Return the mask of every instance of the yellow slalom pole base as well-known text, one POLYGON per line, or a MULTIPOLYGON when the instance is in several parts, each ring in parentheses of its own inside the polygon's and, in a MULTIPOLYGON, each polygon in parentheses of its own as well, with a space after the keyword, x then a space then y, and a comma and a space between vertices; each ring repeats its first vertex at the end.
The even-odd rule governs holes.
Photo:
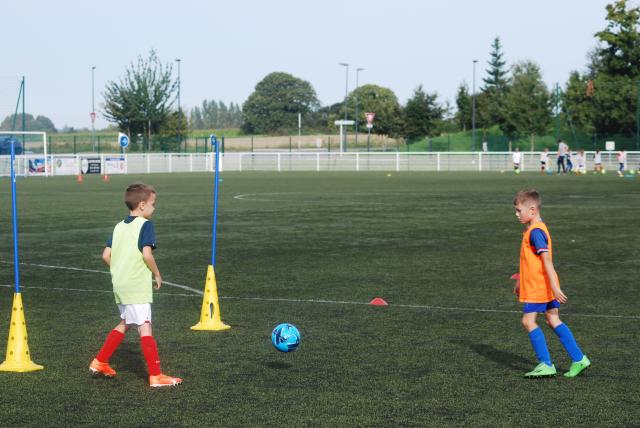
POLYGON ((26 324, 22 300, 21 293, 14 293, 11 321, 7 346, 6 357, 5 361, 0 366, 0 371, 17 372, 28 372, 42 370, 43 366, 35 364, 31 359, 28 345, 26 324))
POLYGON ((208 265, 206 281, 200 320, 197 324, 191 327, 192 330, 207 331, 218 331, 227 330, 231 328, 230 326, 223 323, 221 319, 218 298, 217 287, 214 270, 212 265, 208 265))

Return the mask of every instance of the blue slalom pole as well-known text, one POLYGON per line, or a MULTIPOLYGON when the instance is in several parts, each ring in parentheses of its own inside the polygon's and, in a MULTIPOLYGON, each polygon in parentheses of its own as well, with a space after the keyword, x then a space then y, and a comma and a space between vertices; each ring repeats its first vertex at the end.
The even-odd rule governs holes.
POLYGON ((18 250, 18 238, 17 215, 16 190, 16 181, 14 163, 15 165, 15 141, 12 137, 11 142, 11 165, 10 169, 11 175, 12 208, 13 239, 14 249, 14 267, 15 289, 15 293, 20 293, 20 278, 19 273, 18 250))
POLYGON ((212 134, 210 137, 211 143, 215 148, 215 171, 214 178, 215 182, 214 187, 214 197, 213 216, 212 249, 212 253, 211 264, 214 268, 215 272, 216 260, 216 246, 217 224, 218 198, 219 176, 219 145, 216 136, 212 134))

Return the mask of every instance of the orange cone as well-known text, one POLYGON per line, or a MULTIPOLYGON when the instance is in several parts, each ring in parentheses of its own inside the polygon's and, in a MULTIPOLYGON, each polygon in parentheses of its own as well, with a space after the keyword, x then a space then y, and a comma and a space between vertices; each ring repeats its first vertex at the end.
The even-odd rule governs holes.
POLYGON ((103 181, 105 182, 109 182, 109 177, 106 173, 103 177, 103 181))
POLYGON ((376 306, 388 306, 389 304, 383 299, 379 297, 377 297, 375 298, 369 302, 369 305, 376 306))
POLYGON ((83 176, 84 175, 81 174, 77 175, 77 181, 78 183, 82 183, 83 181, 83 176))

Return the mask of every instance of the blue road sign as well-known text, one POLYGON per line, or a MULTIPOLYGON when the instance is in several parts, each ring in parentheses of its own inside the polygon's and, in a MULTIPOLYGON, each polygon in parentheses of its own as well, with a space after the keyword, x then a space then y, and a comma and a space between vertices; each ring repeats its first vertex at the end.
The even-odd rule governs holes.
POLYGON ((129 138, 127 135, 123 134, 119 134, 119 143, 122 148, 124 148, 128 146, 129 144, 129 138))

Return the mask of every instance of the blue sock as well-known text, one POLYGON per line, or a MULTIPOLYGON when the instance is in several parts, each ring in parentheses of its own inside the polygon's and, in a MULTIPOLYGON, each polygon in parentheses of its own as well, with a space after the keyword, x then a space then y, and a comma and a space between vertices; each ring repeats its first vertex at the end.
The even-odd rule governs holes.
POLYGON ((548 350, 544 334, 540 328, 538 327, 530 332, 529 333, 529 337, 538 361, 547 364, 548 366, 552 366, 551 358, 548 350))
POLYGON ((581 361, 584 355, 577 343, 569 327, 563 323, 558 325, 554 330, 563 346, 573 361, 576 362, 581 361))

